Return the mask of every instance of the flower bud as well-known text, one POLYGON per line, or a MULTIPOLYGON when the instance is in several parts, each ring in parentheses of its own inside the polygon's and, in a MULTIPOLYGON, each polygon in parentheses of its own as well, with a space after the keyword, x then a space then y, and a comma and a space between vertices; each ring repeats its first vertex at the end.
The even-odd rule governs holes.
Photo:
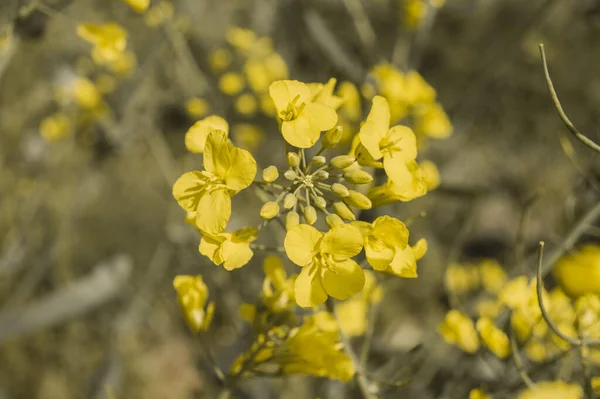
POLYGON ((338 183, 334 183, 333 185, 332 183, 331 189, 332 193, 337 196, 343 198, 348 196, 349 194, 349 189, 345 186, 342 184, 338 183))
POLYGON ((319 170, 321 171, 316 172, 313 177, 316 180, 325 180, 329 178, 329 174, 328 172, 324 170, 319 170))
POLYGON ((344 179, 349 182, 353 184, 364 184, 372 182, 374 178, 370 174, 363 170, 356 168, 357 169, 352 169, 344 173, 344 179))
POLYGON ((317 220, 317 213, 314 207, 310 206, 308 206, 304 208, 304 216, 305 220, 308 224, 313 225, 317 220))
POLYGON ((268 183, 270 183, 276 180, 279 176, 279 172, 277 168, 273 165, 271 165, 263 170, 262 175, 263 180, 268 183))
POLYGON ((278 215, 280 211, 280 207, 279 207, 278 203, 277 203, 273 201, 270 201, 265 203, 262 207, 260 211, 260 216, 264 219, 271 219, 278 215))
POLYGON ((330 163, 334 168, 339 169, 344 169, 350 166, 355 162, 355 158, 347 155, 341 155, 333 158, 330 163))
POLYGON ((288 152, 287 155, 287 162, 290 167, 293 168, 299 165, 300 160, 298 154, 293 152, 288 152))
POLYGON ((342 202, 336 202, 333 204, 333 208, 334 212, 342 218, 348 220, 355 220, 356 218, 354 214, 347 205, 342 202))
POLYGON ((288 180, 292 181, 296 179, 297 177, 297 176, 296 172, 290 169, 285 172, 284 173, 284 177, 288 180))
POLYGON ((294 227, 300 224, 300 216, 297 212, 293 211, 291 211, 287 213, 286 218, 286 222, 285 227, 286 225, 286 230, 289 230, 294 227))
POLYGON ((317 207, 322 209, 326 208, 327 204, 327 201, 322 197, 318 196, 314 198, 314 202, 317 207))
POLYGON ((327 162, 327 160, 324 156, 320 156, 320 155, 312 158, 311 163, 317 167, 319 167, 323 165, 327 162))
POLYGON ((336 226, 343 225, 344 223, 342 219, 336 214, 330 214, 326 216, 326 222, 330 228, 332 228, 336 226))
POLYGON ((372 204, 370 199, 364 195, 358 192, 353 190, 349 190, 349 196, 343 199, 345 202, 350 205, 358 208, 364 210, 372 208, 372 204))
POLYGON ((293 194, 289 193, 284 198, 283 203, 283 207, 287 209, 291 209, 292 208, 296 205, 297 201, 297 197, 293 194))
POLYGON ((338 125, 328 131, 323 135, 322 142, 322 146, 325 148, 332 148, 336 146, 341 140, 343 133, 343 127, 338 125))

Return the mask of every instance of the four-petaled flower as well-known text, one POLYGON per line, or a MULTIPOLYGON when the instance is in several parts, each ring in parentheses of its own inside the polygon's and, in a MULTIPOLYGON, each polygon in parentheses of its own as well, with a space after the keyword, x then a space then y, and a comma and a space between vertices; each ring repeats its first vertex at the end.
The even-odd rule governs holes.
POLYGON ((297 303, 302 307, 317 306, 325 302, 328 296, 343 300, 349 298, 362 290, 365 280, 364 272, 356 262, 350 258, 360 253, 363 246, 363 236, 357 227, 346 224, 336 226, 326 233, 321 232, 308 224, 301 224, 287 231, 284 243, 285 250, 290 260, 303 268, 295 283, 295 294, 297 303))
POLYGON ((196 212, 196 226, 205 234, 217 235, 224 230, 231 215, 231 197, 249 186, 252 182, 256 174, 257 168, 255 160, 249 152, 232 146, 224 131, 216 130, 208 134, 204 152, 204 171, 194 171, 185 173, 175 183, 173 189, 173 195, 183 209, 189 212, 196 212))
POLYGON ((254 227, 248 227, 236 231, 232 233, 225 231, 215 235, 205 234, 200 241, 199 252, 203 255, 207 256, 211 261, 217 265, 223 264, 224 268, 230 271, 241 267, 247 264, 253 256, 253 252, 250 248, 250 243, 257 239, 258 233, 254 227))

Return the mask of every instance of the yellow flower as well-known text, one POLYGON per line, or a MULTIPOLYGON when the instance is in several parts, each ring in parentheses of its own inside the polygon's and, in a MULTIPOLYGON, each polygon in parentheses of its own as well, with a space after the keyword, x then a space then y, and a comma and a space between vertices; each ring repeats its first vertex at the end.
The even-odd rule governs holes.
POLYGON ((253 256, 253 252, 249 245, 257 238, 258 233, 254 227, 248 227, 235 231, 234 233, 224 232, 214 235, 206 234, 202 236, 199 247, 199 252, 207 257, 217 265, 223 264, 224 268, 230 271, 241 267, 247 264, 253 256))
POLYGON ((404 13, 403 17, 404 23, 408 29, 416 29, 420 24, 426 14, 428 5, 426 4, 425 0, 406 0, 404 4, 404 13))
POLYGON ((438 331, 446 343, 457 345, 457 346, 464 351, 471 354, 477 352, 479 348, 479 339, 473 322, 469 317, 457 310, 453 309, 446 314, 445 320, 438 326, 438 331))
POLYGON ((269 92, 275 106, 278 118, 281 122, 281 131, 285 140, 292 145, 301 148, 309 148, 313 146, 319 138, 321 132, 331 129, 336 125, 338 118, 335 110, 331 107, 319 102, 313 102, 310 88, 305 84, 301 82, 293 80, 280 80, 272 83, 269 88, 269 92))
POLYGON ((362 290, 365 282, 364 272, 356 262, 350 258, 360 253, 363 246, 363 238, 358 228, 350 225, 342 225, 336 226, 324 234, 310 225, 301 224, 287 231, 284 243, 285 250, 290 260, 303 268, 295 283, 295 294, 297 303, 302 307, 317 306, 325 302, 329 295, 337 299, 346 299, 354 295, 362 290))
POLYGON ((177 292, 179 303, 186 321, 191 330, 196 333, 207 330, 211 323, 214 311, 214 301, 207 304, 208 294, 208 290, 201 276, 177 275, 172 283, 177 292))
POLYGON ((429 188, 434 188, 429 184, 436 184, 435 176, 427 175, 432 172, 429 165, 424 169, 414 161, 410 161, 406 165, 410 174, 410 180, 404 184, 396 184, 390 178, 386 183, 381 186, 374 187, 368 191, 368 196, 372 203, 373 207, 381 206, 398 201, 406 202, 422 196, 426 194, 429 188), (434 181, 428 181, 431 177, 434 181))
POLYGON ((137 59, 134 53, 129 51, 125 51, 119 55, 116 59, 106 63, 106 67, 115 74, 119 76, 125 76, 129 74, 134 70, 137 65, 137 59))
POLYGON ((92 58, 97 62, 102 63, 116 60, 125 49, 127 44, 127 32, 119 25, 115 23, 98 24, 90 23, 85 23, 77 26, 77 33, 80 37, 94 45, 92 53, 92 58))
POLYGON ((47 117, 41 122, 39 130, 41 135, 45 140, 50 141, 54 141, 59 140, 63 138, 68 135, 71 131, 71 123, 68 116, 63 113, 57 113, 47 117))
POLYGON ((336 304, 336 312, 340 327, 346 336, 360 336, 366 331, 368 314, 370 305, 381 301, 383 294, 383 289, 378 283, 373 273, 369 270, 365 270, 365 282, 364 287, 360 294, 342 303, 336 304))
POLYGON ((224 48, 218 48, 210 52, 209 57, 209 62, 213 71, 218 72, 222 71, 228 68, 231 63, 232 55, 230 51, 224 48))
POLYGON ((507 279, 506 273, 500 264, 495 260, 483 260, 479 265, 480 273, 483 286, 487 291, 493 293, 497 293, 501 290, 505 283, 507 279))
POLYGON ((512 309, 515 309, 522 306, 526 306, 531 300, 533 293, 530 286, 528 276, 520 276, 513 279, 506 283, 502 289, 498 293, 498 297, 500 302, 512 309))
POLYGON ((534 387, 524 390, 518 395, 517 399, 583 399, 583 391, 580 385, 570 384, 560 381, 545 381, 543 382, 538 382, 534 387))
MULTIPOLYGON (((365 254, 368 261, 374 270, 381 271, 388 269, 396 256, 396 252, 401 252, 407 248, 409 233, 404 223, 397 219, 387 216, 379 216, 367 229, 363 229, 365 254)), ((357 222, 352 223, 357 224, 357 222)))
POLYGON ((185 145, 189 152, 196 153, 203 153, 205 148, 207 137, 213 131, 222 131, 226 135, 229 133, 229 126, 227 121, 219 116, 211 115, 197 122, 188 129, 185 136, 185 145))
POLYGON ((462 296, 479 288, 480 278, 478 271, 474 267, 457 264, 452 264, 446 269, 445 276, 445 285, 448 292, 454 295, 462 296))
POLYGON ((330 78, 328 82, 323 85, 319 84, 319 88, 313 98, 313 102, 314 101, 324 104, 334 109, 338 109, 343 103, 343 99, 333 93, 337 80, 334 78, 330 78))
POLYGON ((283 80, 288 78, 288 70, 287 65, 281 56, 276 53, 272 53, 263 58, 254 58, 248 59, 244 66, 244 72, 249 86, 251 90, 258 94, 267 92, 271 83, 278 80, 283 80))
POLYGON ((232 134, 234 142, 242 148, 252 152, 256 151, 260 146, 264 140, 265 136, 264 132, 257 126, 253 124, 238 124, 232 127, 232 134))
POLYGON ((243 90, 245 85, 243 77, 239 73, 233 72, 228 72, 221 76, 219 80, 219 87, 222 92, 228 95, 232 96, 238 94, 243 90))
POLYGON ((452 133, 453 129, 452 125, 447 115, 441 105, 437 103, 432 103, 418 107, 415 117, 415 132, 429 137, 441 139, 449 137, 452 133))
POLYGON ((360 94, 356 86, 352 82, 344 81, 338 87, 337 94, 342 100, 342 104, 339 111, 342 116, 353 122, 360 120, 362 113, 360 97, 360 94))
POLYGON ((483 299, 477 303, 476 308, 477 314, 481 317, 486 317, 494 319, 499 315, 502 310, 502 305, 497 300, 489 299, 483 299))
POLYGON ((173 195, 183 209, 189 212, 197 212, 196 225, 205 234, 216 235, 224 230, 231 215, 231 197, 249 186, 256 175, 257 169, 256 162, 250 153, 244 150, 231 146, 225 133, 219 130, 214 130, 208 134, 204 151, 204 171, 187 172, 176 181, 173 188, 173 195))
POLYGON ((574 306, 577 317, 578 328, 583 336, 596 338, 600 336, 600 297, 593 294, 587 294, 577 299, 574 306))
POLYGON ((554 275, 563 289, 571 296, 580 296, 589 293, 600 294, 600 246, 590 244, 584 246, 578 251, 572 254, 562 257, 556 264, 554 270, 554 275))
POLYGON ((485 390, 481 389, 472 389, 469 394, 469 399, 492 399, 492 396, 486 393, 485 390))
POLYGON ((144 15, 144 23, 151 28, 155 28, 161 25, 166 21, 172 18, 174 13, 174 8, 172 3, 168 1, 160 1, 159 3, 149 9, 144 15))
MULTIPOLYGON (((359 134, 361 144, 367 150, 369 155, 376 161, 383 159, 383 166, 388 177, 396 184, 402 186, 411 182, 413 177, 407 165, 408 162, 415 160, 417 153, 416 138, 411 129, 405 126, 395 126, 390 128, 390 109, 387 100, 381 96, 375 96, 373 99, 373 106, 365 122, 361 127, 359 134)), ((360 163, 361 157, 358 157, 360 163)))
POLYGON ((192 97, 186 101, 185 106, 187 114, 191 117, 196 118, 203 117, 207 112, 209 107, 208 103, 205 99, 197 97, 192 97))
POLYGON ((251 116, 255 114, 257 110, 258 106, 256 98, 252 94, 248 93, 244 93, 235 99, 234 104, 236 111, 242 115, 247 116, 251 116))
POLYGON ((493 321, 488 318, 480 318, 476 324, 477 331, 478 331, 483 342, 494 355, 502 359, 507 357, 511 353, 509 339, 505 333, 494 325, 493 321))
POLYGON ((143 13, 144 12, 148 9, 150 4, 150 0, 124 0, 133 10, 139 13, 143 13))
POLYGON ((58 94, 62 100, 71 101, 73 100, 81 107, 88 110, 93 110, 99 108, 102 103, 102 95, 93 82, 87 78, 83 77, 76 77, 65 87, 60 89, 58 94))
POLYGON ((414 278, 418 277, 417 268, 417 261, 421 259, 426 254, 428 246, 426 239, 419 239, 414 246, 408 246, 403 250, 399 250, 397 249, 395 257, 389 267, 383 272, 406 278, 414 278))
POLYGON ((294 275, 288 278, 280 258, 276 256, 268 256, 264 262, 264 270, 266 278, 263 283, 262 294, 262 299, 266 307, 272 312, 279 312, 290 308, 295 305, 294 286, 297 275, 294 275))

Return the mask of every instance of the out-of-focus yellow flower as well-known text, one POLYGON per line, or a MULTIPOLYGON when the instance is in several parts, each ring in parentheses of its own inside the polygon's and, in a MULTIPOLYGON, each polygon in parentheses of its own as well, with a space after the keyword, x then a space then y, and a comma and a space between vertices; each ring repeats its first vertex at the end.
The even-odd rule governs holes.
POLYGON ((481 317, 486 317, 491 319, 495 319, 500 313, 502 309, 502 304, 496 300, 490 299, 483 299, 477 303, 476 308, 477 314, 481 317))
POLYGON ((108 74, 100 74, 96 80, 95 85, 100 92, 104 94, 111 93, 115 90, 117 86, 117 82, 115 78, 108 74))
POLYGON ((214 302, 207 303, 209 292, 201 276, 177 275, 172 283, 178 294, 178 301, 181 307, 186 322, 192 331, 196 333, 201 331, 205 331, 209 328, 214 312, 214 302))
POLYGON ((160 26, 167 21, 173 18, 174 13, 174 9, 173 4, 169 1, 160 1, 159 3, 149 9, 144 15, 144 21, 148 27, 152 28, 156 28, 160 26))
POLYGON ((144 12, 148 9, 150 4, 150 0, 124 0, 133 10, 139 13, 143 13, 144 12))
MULTIPOLYGON (((439 186, 440 182, 440 175, 439 171, 437 167, 433 162, 427 160, 423 160, 419 165, 419 170, 422 180, 425 184, 427 186, 427 190, 434 190, 439 186)), ((413 179, 415 179, 414 174, 413 175, 413 179)))
POLYGON ((226 120, 219 116, 211 115, 197 122, 188 129, 185 136, 185 145, 189 152, 196 153, 203 153, 205 149, 206 141, 209 134, 214 131, 221 131, 227 136, 229 130, 229 126, 226 120))
POLYGON ((489 350, 496 356, 502 359, 506 358, 511 352, 509 339, 505 333, 497 327, 496 327, 491 319, 483 317, 485 318, 479 318, 476 324, 476 328, 480 335, 482 341, 489 350))
POLYGON ((290 260, 303 268, 295 283, 295 295, 297 303, 302 307, 310 307, 317 306, 325 302, 328 296, 341 300, 349 298, 362 290, 365 282, 364 272, 356 262, 350 258, 360 253, 363 246, 363 237, 358 228, 350 225, 342 225, 336 226, 324 234, 308 224, 301 224, 287 231, 284 243, 285 250, 290 260))
POLYGON ((481 277, 481 281, 484 287, 488 292, 493 293, 497 293, 501 290, 505 283, 507 279, 506 273, 500 264, 495 260, 490 259, 481 261, 479 265, 479 270, 481 277))
POLYGON ((479 349, 479 339, 473 321, 466 315, 457 310, 453 309, 446 314, 445 320, 438 326, 438 332, 447 343, 456 345, 457 346, 464 351, 471 354, 477 352, 479 349))
POLYGON ((256 161, 248 151, 231 146, 226 134, 220 130, 214 130, 208 134, 204 151, 204 171, 187 172, 176 181, 173 187, 173 195, 183 209, 190 212, 197 212, 196 224, 203 233, 214 235, 221 233, 225 228, 231 214, 231 197, 247 187, 252 183, 257 171, 256 161))
POLYGON ((239 50, 245 51, 250 49, 257 39, 255 33, 249 29, 245 29, 237 27, 231 27, 227 30, 226 37, 228 42, 234 47, 239 50))
POLYGON ((130 51, 126 51, 121 53, 117 58, 105 64, 108 69, 115 74, 122 77, 126 76, 132 73, 135 69, 137 65, 137 59, 134 53, 130 51))
POLYGON ((235 99, 234 106, 237 112, 244 116, 252 116, 256 113, 258 106, 256 98, 252 94, 248 93, 244 93, 235 99))
POLYGON ((427 12, 427 6, 426 0, 404 0, 403 20, 405 25, 408 29, 416 29, 420 24, 427 12))
POLYGON ((469 399, 493 399, 492 396, 486 393, 485 390, 477 388, 478 389, 472 389, 469 394, 469 399))
MULTIPOLYGON (((374 270, 383 271, 390 267, 397 253, 402 251, 407 248, 408 242, 409 232, 404 223, 399 220, 386 215, 378 217, 370 226, 368 223, 366 228, 361 229, 364 236, 364 243, 365 253, 368 261, 374 270)), ((365 222, 352 222, 356 225, 360 225, 365 222)))
POLYGON ((258 126, 251 124, 238 124, 232 127, 232 134, 234 142, 242 148, 247 150, 251 152, 255 152, 259 148, 263 141, 265 137, 264 133, 258 126))
POLYGON ((445 275, 445 286, 448 292, 454 295, 461 296, 477 290, 479 288, 481 280, 477 269, 471 266, 467 266, 458 264, 450 264, 446 270, 445 275))
POLYGON ((430 103, 425 105, 418 107, 415 116, 415 121, 414 128, 417 135, 423 135, 434 138, 441 139, 449 137, 452 133, 453 127, 448 116, 440 104, 436 103, 430 103))
POLYGON ((554 270, 554 274, 557 280, 566 293, 572 296, 580 296, 589 293, 600 294, 600 246, 590 244, 582 247, 579 251, 562 257, 556 264, 554 270))
POLYGON ((337 110, 341 106, 343 102, 342 98, 334 94, 334 90, 337 80, 334 78, 330 78, 328 82, 320 87, 317 91, 312 100, 326 105, 332 108, 337 110))
POLYGON ((357 88, 353 83, 346 81, 340 83, 337 90, 337 96, 343 101, 339 110, 340 115, 352 122, 356 122, 360 120, 362 113, 360 97, 360 94, 357 88))
POLYGON ((84 77, 77 77, 70 83, 70 89, 75 100, 80 107, 87 109, 96 109, 102 102, 102 96, 100 92, 92 81, 84 77))
POLYGON ((47 117, 41 122, 39 130, 40 130, 40 134, 45 140, 50 141, 56 141, 61 139, 65 137, 70 134, 71 130, 71 124, 70 120, 66 114, 60 112, 47 117))
POLYGON ((216 72, 220 72, 228 68, 231 63, 232 59, 232 54, 228 49, 222 48, 218 48, 210 52, 209 57, 209 62, 212 69, 216 72))
POLYGON ((231 96, 239 94, 245 87, 245 83, 243 77, 239 73, 233 72, 228 72, 220 77, 219 82, 219 87, 222 92, 226 94, 231 96))
POLYGON ((305 84, 301 82, 293 80, 283 80, 272 83, 269 88, 270 95, 273 100, 277 113, 278 118, 281 122, 281 131, 285 140, 292 145, 301 148, 309 148, 313 146, 319 138, 321 132, 331 129, 336 125, 338 118, 335 110, 331 107, 319 102, 313 102, 310 88, 305 84))
POLYGON ((262 294, 262 299, 264 304, 271 312, 276 313, 290 308, 295 306, 294 286, 297 275, 294 275, 288 278, 280 258, 276 256, 269 256, 264 261, 264 265, 265 279, 263 283, 262 294))
POLYGON ((380 302, 383 295, 383 288, 378 284, 373 272, 365 269, 365 282, 364 287, 360 294, 342 303, 336 304, 336 313, 339 324, 344 334, 348 336, 360 336, 366 331, 369 308, 372 304, 380 302))
POLYGON ((587 338, 600 338, 600 297, 594 294, 586 294, 578 298, 575 302, 574 307, 576 314, 578 327, 580 334, 587 338))
POLYGON ((506 283, 502 289, 498 293, 498 297, 500 302, 512 309, 515 309, 519 307, 528 305, 531 300, 533 293, 527 276, 520 276, 513 279, 506 283))
POLYGON ((580 385, 566 383, 561 381, 545 381, 536 383, 534 387, 522 391, 517 397, 517 399, 583 399, 583 390, 580 385))
POLYGON ((186 101, 185 105, 186 111, 189 116, 193 118, 200 118, 206 115, 207 111, 208 113, 209 105, 205 99, 197 97, 192 97, 186 101))
MULTIPOLYGON (((402 186, 409 184, 413 180, 413 176, 408 167, 407 163, 415 160, 417 153, 416 138, 411 129, 405 126, 395 126, 390 128, 390 110, 387 100, 381 96, 375 96, 373 99, 373 106, 365 122, 361 127, 359 134, 361 144, 366 150, 373 160, 377 161, 383 158, 383 166, 388 177, 396 184, 402 186)), ((360 164, 362 158, 359 154, 358 159, 360 164)), ((359 148, 358 153, 362 153, 359 148)))
POLYGON ((206 234, 202 236, 199 247, 199 252, 203 255, 207 256, 211 261, 217 265, 223 264, 224 268, 230 271, 241 267, 247 264, 253 256, 253 252, 249 244, 258 238, 258 233, 254 227, 248 227, 236 231, 232 233, 228 232, 224 232, 214 235, 206 234))
POLYGON ((90 23, 84 23, 77 26, 77 33, 80 37, 94 45, 92 53, 92 57, 96 62, 103 63, 116 60, 120 54, 124 52, 127 45, 127 32, 119 25, 115 23, 98 24, 90 23))
POLYGON ((258 94, 268 92, 269 86, 274 81, 287 79, 289 75, 287 65, 281 56, 277 53, 272 53, 263 58, 251 58, 247 60, 244 66, 244 70, 249 88, 258 94))

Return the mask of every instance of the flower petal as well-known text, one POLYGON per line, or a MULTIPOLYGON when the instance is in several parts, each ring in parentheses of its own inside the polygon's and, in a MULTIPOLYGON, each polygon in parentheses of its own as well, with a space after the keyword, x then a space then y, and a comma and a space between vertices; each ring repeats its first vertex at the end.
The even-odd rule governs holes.
POLYGON ((215 235, 222 232, 225 228, 231 215, 231 199, 225 188, 208 191, 201 198, 198 207, 196 219, 196 224, 203 233, 208 234, 215 235))
POLYGON ((378 239, 381 239, 386 245, 396 247, 403 249, 408 245, 409 232, 405 224, 397 219, 386 215, 377 218, 373 223, 371 234, 378 239))
POLYGON ((224 180, 230 168, 231 164, 230 145, 227 136, 224 131, 216 130, 208 134, 204 152, 204 166, 207 171, 224 180))
POLYGON ((299 148, 309 148, 313 146, 320 137, 320 130, 312 126, 311 121, 306 115, 300 115, 299 117, 293 120, 282 122, 281 131, 284 138, 289 144, 299 148))
POLYGON ((372 107, 370 112, 367 118, 367 122, 370 122, 375 124, 381 136, 385 136, 390 128, 390 108, 388 102, 384 97, 380 96, 375 96, 372 101, 372 107))
POLYGON ((197 122, 188 129, 185 136, 185 145, 188 150, 193 153, 203 153, 204 151, 207 137, 212 130, 221 130, 227 135, 229 130, 229 126, 226 120, 219 116, 211 115, 197 122))
POLYGON ((280 291, 285 289, 286 273, 281 260, 278 256, 271 255, 264 259, 264 271, 265 275, 272 283, 275 288, 280 291))
POLYGON ((347 259, 358 254, 362 250, 364 241, 360 229, 355 226, 348 224, 335 226, 325 234, 321 243, 320 248, 321 252, 333 255, 334 259, 339 260, 347 259))
POLYGON ((396 143, 394 146, 395 152, 399 152, 402 156, 405 162, 411 161, 416 159, 417 153, 417 148, 416 137, 413 130, 406 126, 398 125, 391 128, 388 133, 389 140, 396 143))
POLYGON ((376 249, 371 245, 368 242, 365 246, 365 252, 368 262, 372 266, 374 270, 381 271, 385 270, 390 264, 395 257, 396 251, 394 247, 387 247, 380 249, 376 249))
POLYGON ((311 123, 311 126, 315 129, 321 131, 329 130, 335 126, 338 120, 338 116, 335 110, 331 107, 322 103, 314 102, 306 104, 301 114, 302 115, 308 117, 311 123))
POLYGON ((417 266, 416 261, 412 247, 408 247, 404 250, 396 249, 396 255, 390 265, 391 268, 394 273, 395 274, 401 277, 410 278, 414 278, 418 277, 417 272, 417 266))
POLYGON ((364 287, 365 279, 364 273, 360 266, 355 261, 348 259, 341 262, 335 262, 323 271, 323 285, 327 294, 337 299, 342 300, 349 298, 361 291, 364 287))
POLYGON ((228 240, 223 243, 222 250, 222 254, 224 262, 223 265, 225 269, 230 271, 241 267, 245 265, 250 261, 253 256, 253 252, 250 248, 248 243, 239 243, 228 240))
POLYGON ((222 244, 226 239, 223 235, 213 236, 207 234, 202 236, 199 246, 199 252, 203 255, 207 257, 214 263, 219 266, 223 261, 220 249, 222 244))
POLYGON ((412 184, 413 176, 406 164, 403 158, 396 153, 387 153, 384 155, 384 159, 383 163, 385 171, 390 180, 396 185, 400 187, 406 187, 412 184))
POLYGON ((225 178, 225 181, 228 189, 236 193, 250 186, 255 178, 257 171, 257 164, 250 152, 239 148, 233 148, 230 153, 231 159, 231 166, 225 178))
POLYGON ((172 192, 179 205, 185 210, 189 212, 195 212, 198 206, 200 199, 204 192, 206 178, 198 171, 191 171, 183 174, 174 184, 172 192))
POLYGON ((284 248, 289 259, 296 264, 300 266, 305 266, 311 263, 318 250, 318 245, 323 235, 322 233, 312 226, 305 224, 301 224, 289 230, 286 235, 284 242, 284 248))
POLYGON ((321 280, 320 271, 316 265, 312 264, 303 268, 295 282, 295 297, 298 305, 305 308, 321 305, 326 301, 327 297, 327 293, 326 293, 321 280))
POLYGON ((286 109, 289 104, 299 95, 299 99, 296 104, 307 103, 312 97, 310 89, 306 84, 296 80, 282 80, 280 81, 276 81, 271 84, 269 88, 269 93, 273 101, 278 112, 286 109))
POLYGON ((382 138, 384 133, 379 129, 376 123, 367 120, 361 127, 359 133, 360 142, 374 160, 379 160, 382 156, 379 146, 380 141, 382 138))

